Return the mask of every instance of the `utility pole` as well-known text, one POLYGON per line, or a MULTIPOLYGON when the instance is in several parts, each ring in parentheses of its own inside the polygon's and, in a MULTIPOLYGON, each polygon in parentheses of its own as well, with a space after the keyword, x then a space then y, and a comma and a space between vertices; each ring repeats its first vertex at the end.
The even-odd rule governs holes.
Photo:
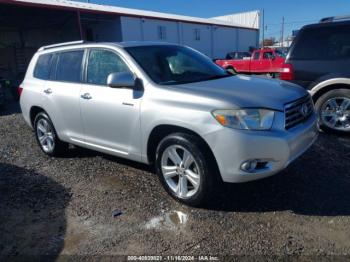
POLYGON ((281 47, 284 47, 284 30, 285 20, 283 16, 282 18, 282 23, 281 38, 281 47))
POLYGON ((265 31, 265 25, 264 12, 264 8, 262 11, 262 48, 264 48, 265 31))

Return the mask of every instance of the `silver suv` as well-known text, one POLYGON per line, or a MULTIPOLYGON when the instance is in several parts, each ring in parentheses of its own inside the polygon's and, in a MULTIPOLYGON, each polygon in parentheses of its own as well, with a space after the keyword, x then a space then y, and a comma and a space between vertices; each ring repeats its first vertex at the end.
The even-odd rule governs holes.
POLYGON ((270 176, 283 169, 311 146, 318 134, 313 104, 308 93, 302 88, 291 83, 239 75, 231 75, 211 61, 208 57, 190 48, 172 44, 139 42, 119 43, 80 43, 74 42, 43 47, 34 55, 22 84, 20 102, 24 118, 34 130, 39 145, 44 152, 51 156, 62 154, 68 149, 68 143, 136 161, 154 165, 161 182, 169 193, 178 200, 190 205, 200 205, 218 182, 240 183, 270 176))

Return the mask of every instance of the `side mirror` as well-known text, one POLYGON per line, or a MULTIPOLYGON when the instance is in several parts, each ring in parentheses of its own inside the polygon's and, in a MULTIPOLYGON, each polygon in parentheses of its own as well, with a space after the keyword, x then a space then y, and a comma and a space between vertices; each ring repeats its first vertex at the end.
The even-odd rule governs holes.
POLYGON ((136 82, 133 74, 129 72, 124 72, 120 73, 110 73, 107 79, 107 84, 109 87, 116 88, 131 88, 135 87, 135 84, 136 82))
POLYGON ((276 56, 274 55, 269 59, 274 60, 276 59, 276 56))

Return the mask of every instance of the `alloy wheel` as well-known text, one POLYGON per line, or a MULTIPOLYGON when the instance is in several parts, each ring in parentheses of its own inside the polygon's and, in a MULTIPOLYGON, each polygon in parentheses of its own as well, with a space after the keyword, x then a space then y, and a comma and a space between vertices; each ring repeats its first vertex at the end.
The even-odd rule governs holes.
POLYGON ((47 153, 49 153, 53 151, 55 146, 54 136, 53 134, 53 130, 51 126, 47 120, 43 118, 42 118, 38 120, 36 127, 36 131, 38 139, 39 142, 43 150, 47 153))
POLYGON ((167 185, 179 198, 186 199, 196 194, 199 188, 200 184, 201 175, 199 167, 194 157, 188 150, 181 146, 177 145, 172 145, 164 150, 161 160, 161 168, 163 176, 167 185))
POLYGON ((343 131, 350 131, 350 99, 345 97, 333 97, 326 101, 322 106, 320 112, 320 118, 323 124, 330 128, 343 131))

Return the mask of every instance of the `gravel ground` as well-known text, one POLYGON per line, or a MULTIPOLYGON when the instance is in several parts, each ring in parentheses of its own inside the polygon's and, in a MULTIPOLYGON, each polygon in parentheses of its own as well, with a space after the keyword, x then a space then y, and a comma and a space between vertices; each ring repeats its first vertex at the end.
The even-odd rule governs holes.
POLYGON ((196 209, 179 204, 166 194, 151 169, 147 166, 79 148, 72 148, 65 158, 49 158, 42 153, 37 145, 32 132, 25 124, 16 104, 12 104, 0 114, 0 255, 51 255, 55 257, 61 255, 111 255, 122 254, 137 255, 148 254, 191 255, 282 255, 350 255, 350 139, 321 134, 316 144, 303 156, 278 175, 261 181, 237 185, 227 185, 220 190, 220 194, 208 204, 206 208, 196 209), (112 212, 118 208, 123 214, 113 219, 112 212))

